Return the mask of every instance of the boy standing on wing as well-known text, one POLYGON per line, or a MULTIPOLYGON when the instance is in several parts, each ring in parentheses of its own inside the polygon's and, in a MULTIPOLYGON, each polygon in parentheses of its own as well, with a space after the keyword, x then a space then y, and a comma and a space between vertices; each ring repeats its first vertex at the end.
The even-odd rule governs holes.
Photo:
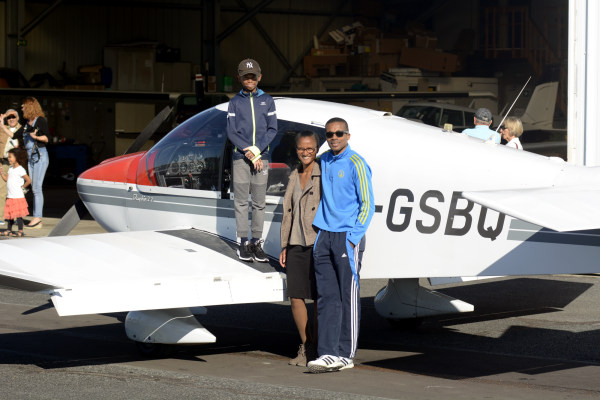
POLYGON ((260 66, 254 59, 245 59, 238 65, 238 79, 242 86, 242 90, 230 101, 229 105, 227 123, 227 132, 228 138, 234 146, 233 153, 233 185, 237 235, 240 239, 240 246, 237 254, 241 260, 250 261, 269 262, 262 248, 262 235, 266 200, 265 202, 268 177, 268 153, 269 145, 277 133, 277 119, 274 99, 257 87, 262 77, 260 66), (248 197, 251 193, 252 205, 252 241, 248 233, 248 197))

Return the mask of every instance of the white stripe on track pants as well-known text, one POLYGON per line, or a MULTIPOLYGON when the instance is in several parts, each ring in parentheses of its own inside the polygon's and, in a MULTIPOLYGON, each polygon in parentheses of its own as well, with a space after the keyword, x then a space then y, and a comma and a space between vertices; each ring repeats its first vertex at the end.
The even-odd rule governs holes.
POLYGON ((330 232, 321 230, 315 242, 313 255, 318 297, 317 307, 318 313, 318 354, 354 358, 357 346, 360 321, 359 275, 365 243, 365 238, 362 239, 360 244, 353 249, 348 240, 346 232, 330 232))

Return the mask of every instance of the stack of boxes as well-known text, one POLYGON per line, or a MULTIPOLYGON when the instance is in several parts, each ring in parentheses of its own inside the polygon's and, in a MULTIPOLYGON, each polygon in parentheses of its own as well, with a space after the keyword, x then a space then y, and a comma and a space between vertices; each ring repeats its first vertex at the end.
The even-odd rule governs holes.
POLYGON ((356 76, 378 76, 392 68, 403 66, 419 68, 423 70, 448 74, 460 70, 460 62, 458 56, 450 53, 443 52, 437 49, 437 38, 434 33, 415 27, 408 27, 403 34, 385 35, 379 29, 364 27, 358 22, 335 31, 330 32, 330 42, 318 43, 315 39, 315 47, 310 55, 304 58, 304 74, 309 77, 356 76))

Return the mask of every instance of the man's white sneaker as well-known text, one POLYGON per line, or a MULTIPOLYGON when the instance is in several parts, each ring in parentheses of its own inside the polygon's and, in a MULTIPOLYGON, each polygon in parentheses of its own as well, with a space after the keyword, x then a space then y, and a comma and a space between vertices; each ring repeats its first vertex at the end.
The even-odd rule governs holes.
POLYGON ((340 370, 349 369, 353 368, 354 366, 353 360, 350 358, 340 357, 340 361, 343 365, 340 369, 340 370))
POLYGON ((311 373, 317 373, 332 372, 340 370, 344 365, 341 361, 339 357, 330 355, 323 355, 315 360, 308 363, 307 366, 311 373))

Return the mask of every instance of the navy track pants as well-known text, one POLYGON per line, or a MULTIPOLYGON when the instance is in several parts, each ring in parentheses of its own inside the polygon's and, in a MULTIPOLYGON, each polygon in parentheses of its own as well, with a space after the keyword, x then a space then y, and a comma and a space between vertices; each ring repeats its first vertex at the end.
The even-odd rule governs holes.
POLYGON ((350 358, 354 358, 357 346, 360 321, 359 275, 365 243, 365 238, 362 239, 360 244, 353 249, 347 238, 347 232, 330 232, 321 230, 316 239, 313 252, 318 298, 317 306, 318 316, 318 356, 329 355, 350 358))

